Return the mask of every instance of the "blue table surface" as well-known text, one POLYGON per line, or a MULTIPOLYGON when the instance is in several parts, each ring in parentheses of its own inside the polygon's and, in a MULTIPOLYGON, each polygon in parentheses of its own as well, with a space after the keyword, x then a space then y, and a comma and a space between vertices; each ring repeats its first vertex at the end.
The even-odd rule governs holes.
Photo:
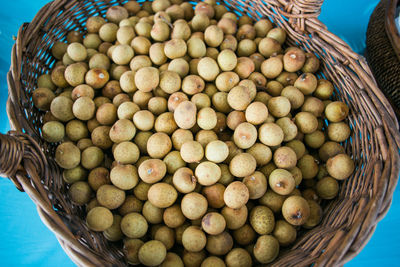
MULTIPOLYGON (((33 203, 25 193, 20 193, 9 180, 0 178, 0 266, 75 266, 64 252, 52 232, 47 229, 41 221, 33 203)), ((344 39, 357 52, 363 55, 365 48, 365 34, 370 15, 379 0, 355 0, 351 1, 341 0, 325 0, 320 18, 327 26, 329 30, 344 39)), ((10 0, 0 11, 0 104, 1 108, 0 115, 0 132, 4 133, 9 130, 8 119, 5 110, 5 106, 8 92, 7 91, 6 75, 10 65, 10 54, 13 43, 12 35, 16 36, 20 25, 24 22, 29 22, 43 5, 50 1, 42 0, 10 0)), ((345 265, 349 267, 362 266, 400 266, 400 229, 399 225, 400 219, 400 190, 398 187, 395 192, 392 205, 387 215, 378 225, 374 234, 369 242, 362 251, 350 262, 345 265)))

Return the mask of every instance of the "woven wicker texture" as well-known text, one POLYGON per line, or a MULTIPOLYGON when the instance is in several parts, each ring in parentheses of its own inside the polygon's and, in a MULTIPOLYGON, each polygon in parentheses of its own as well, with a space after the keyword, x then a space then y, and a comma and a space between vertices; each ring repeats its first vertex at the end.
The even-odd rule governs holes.
MULTIPOLYGON (((323 220, 319 226, 302 234, 296 244, 283 253, 272 265, 277 266, 307 266, 314 263, 314 266, 337 266, 345 263, 357 254, 364 246, 372 234, 378 221, 382 219, 389 209, 399 174, 399 157, 398 150, 400 143, 398 124, 390 104, 376 85, 365 59, 352 51, 347 44, 326 29, 326 27, 317 19, 323 0, 255 0, 251 1, 227 0, 222 3, 230 8, 257 19, 266 16, 288 31, 288 44, 297 45, 321 58, 322 64, 320 77, 326 77, 334 83, 336 88, 335 98, 346 102, 350 106, 349 122, 352 129, 351 139, 345 145, 348 153, 352 155, 356 164, 356 172, 341 185, 339 196, 325 207, 323 220)), ((102 234, 90 232, 85 225, 83 209, 72 204, 68 198, 60 170, 56 165, 52 157, 53 147, 41 140, 40 132, 42 113, 37 110, 32 103, 31 94, 35 87, 38 75, 47 72, 55 62, 50 53, 51 46, 57 40, 64 40, 68 31, 73 30, 85 31, 84 24, 88 17, 99 13, 103 16, 108 7, 126 2, 121 0, 55 0, 42 8, 32 22, 24 24, 20 29, 12 54, 12 66, 8 74, 9 94, 7 109, 13 131, 7 135, 0 135, 0 172, 8 176, 20 190, 24 190, 34 202, 43 221, 55 234, 66 252, 74 262, 81 266, 126 266, 121 250, 106 241, 102 234)))
POLYGON ((379 86, 392 103, 398 117, 400 116, 400 57, 399 59, 400 51, 396 45, 395 47, 395 40, 391 39, 399 35, 396 28, 394 18, 395 11, 398 0, 384 0, 378 4, 371 16, 367 31, 366 46, 367 44, 366 57, 368 62, 379 86))

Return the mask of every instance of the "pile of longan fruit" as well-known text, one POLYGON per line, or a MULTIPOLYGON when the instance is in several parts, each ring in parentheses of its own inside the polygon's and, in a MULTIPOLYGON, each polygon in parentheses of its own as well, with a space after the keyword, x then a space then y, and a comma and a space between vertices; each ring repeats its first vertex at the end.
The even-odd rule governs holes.
POLYGON ((316 76, 320 63, 317 57, 298 48, 285 46, 286 32, 265 19, 254 22, 248 15, 239 16, 213 0, 198 3, 195 7, 181 0, 157 0, 139 3, 131 0, 123 6, 114 6, 108 9, 104 18, 100 16, 89 17, 86 22, 86 32, 69 31, 65 42, 56 42, 51 50, 56 62, 49 73, 38 76, 37 87, 32 94, 34 105, 43 112, 42 138, 50 143, 56 143, 55 159, 61 169, 71 203, 87 208, 86 223, 90 230, 103 233, 107 240, 121 246, 126 262, 133 265, 159 266, 248 266, 270 263, 279 255, 280 248, 293 244, 300 229, 310 229, 319 224, 323 215, 321 202, 335 198, 339 190, 339 181, 350 177, 356 167, 342 145, 350 136, 351 130, 346 120, 350 108, 343 102, 330 100, 334 90, 332 83, 316 76))

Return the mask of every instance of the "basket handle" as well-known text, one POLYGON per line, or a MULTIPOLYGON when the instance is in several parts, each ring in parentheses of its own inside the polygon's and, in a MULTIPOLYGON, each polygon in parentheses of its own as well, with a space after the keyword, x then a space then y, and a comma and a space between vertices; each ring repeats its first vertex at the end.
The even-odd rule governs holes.
POLYGON ((326 29, 326 26, 318 20, 318 16, 320 15, 321 11, 321 7, 324 1, 325 0, 277 0, 284 8, 284 10, 280 12, 286 17, 289 18, 289 22, 292 26, 295 31, 300 32, 304 32, 307 25, 305 24, 308 22, 312 22, 315 26, 320 27, 326 29))
POLYGON ((17 172, 23 172, 23 168, 21 165, 24 157, 26 144, 23 141, 23 137, 15 132, 9 132, 9 134, 0 134, 0 176, 7 177, 14 183, 18 190, 24 191, 21 185, 16 176, 17 172))

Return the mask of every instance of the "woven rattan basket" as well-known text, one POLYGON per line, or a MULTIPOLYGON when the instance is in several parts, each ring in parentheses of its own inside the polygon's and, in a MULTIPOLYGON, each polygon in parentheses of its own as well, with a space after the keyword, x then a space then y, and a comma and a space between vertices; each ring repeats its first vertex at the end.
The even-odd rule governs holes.
MULTIPOLYGON (((345 144, 347 151, 355 159, 356 170, 352 176, 341 185, 339 196, 324 208, 323 221, 316 228, 301 235, 295 245, 289 248, 274 262, 274 266, 336 266, 341 265, 353 258, 365 245, 373 233, 377 223, 383 218, 389 209, 399 174, 399 156, 398 151, 400 143, 398 124, 390 104, 376 85, 366 61, 360 56, 352 51, 346 43, 328 31, 324 24, 317 19, 323 0, 255 0, 251 1, 227 0, 221 3, 242 14, 247 14, 256 20, 265 15, 288 32, 288 44, 300 46, 307 51, 312 52, 322 59, 322 72, 318 75, 332 80, 336 87, 335 98, 347 102, 350 108, 349 121, 352 128, 351 140, 345 144)), ((8 75, 9 95, 7 110, 13 131, 6 135, 0 135, 0 172, 11 179, 18 189, 27 193, 37 206, 38 212, 43 221, 55 234, 63 248, 75 263, 81 266, 126 266, 121 250, 105 241, 103 235, 89 231, 85 225, 83 209, 71 203, 66 193, 66 186, 63 182, 62 173, 54 161, 52 155, 54 148, 42 140, 40 134, 43 113, 34 108, 31 97, 38 75, 47 72, 55 61, 50 52, 52 45, 56 40, 64 39, 68 31, 73 30, 85 31, 84 24, 88 17, 98 13, 104 15, 108 7, 126 2, 121 0, 55 0, 42 8, 31 23, 26 23, 20 28, 17 39, 12 51, 12 65, 8 75)))
POLYGON ((396 26, 395 19, 396 9, 400 0, 382 0, 376 7, 371 16, 367 30, 366 47, 366 58, 376 79, 378 85, 386 95, 393 106, 398 118, 400 117, 400 34, 396 26))

